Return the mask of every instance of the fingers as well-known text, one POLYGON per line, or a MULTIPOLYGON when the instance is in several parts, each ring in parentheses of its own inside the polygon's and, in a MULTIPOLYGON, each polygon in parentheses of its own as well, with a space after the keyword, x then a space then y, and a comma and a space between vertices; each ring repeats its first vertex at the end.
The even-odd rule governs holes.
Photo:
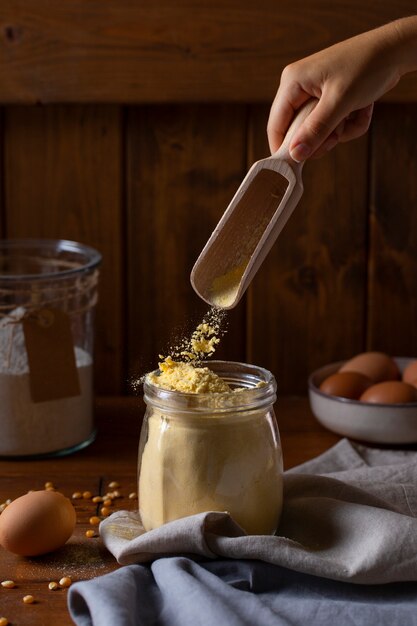
POLYGON ((317 106, 305 121, 296 134, 293 139, 289 149, 290 154, 293 159, 298 162, 303 161, 312 156, 317 157, 321 156, 333 148, 340 142, 346 142, 361 136, 368 131, 372 116, 373 108, 373 103, 367 106, 351 113, 339 120, 340 113, 336 110, 329 115, 321 116, 321 110, 317 111, 322 101, 321 99, 317 106))
POLYGON ((281 85, 272 104, 268 120, 267 131, 269 146, 272 154, 277 151, 282 143, 288 128, 294 116, 295 111, 299 109, 312 95, 303 90, 301 86, 296 82, 292 82, 290 85, 286 86, 281 85))
POLYGON ((315 159, 319 158, 331 150, 339 143, 350 141, 363 135, 367 132, 372 118, 373 108, 373 104, 357 111, 352 112, 347 118, 345 118, 316 151, 312 154, 311 158, 315 159))
POLYGON ((281 84, 271 108, 267 129, 268 139, 271 153, 275 153, 282 143, 295 112, 308 100, 312 97, 318 97, 319 101, 317 105, 297 131, 292 139, 289 152, 294 161, 303 161, 317 151, 324 143, 350 111, 340 104, 341 99, 329 91, 316 94, 305 91, 297 81, 283 82, 281 84))
POLYGON ((368 131, 372 117, 374 104, 373 103, 362 109, 352 112, 346 119, 343 131, 339 138, 339 142, 345 142, 360 137, 368 131))
POLYGON ((319 158, 328 152, 336 146, 340 142, 340 138, 343 134, 345 122, 344 119, 316 151, 312 154, 310 158, 315 159, 319 158))
POLYGON ((288 128, 294 115, 294 109, 289 101, 286 100, 278 105, 277 105, 275 100, 271 109, 267 127, 267 132, 269 147, 272 155, 276 152, 282 143, 284 139, 286 131, 288 128))
POLYGON ((334 96, 323 93, 317 105, 300 127, 295 134, 291 142, 289 149, 290 155, 295 161, 300 162, 305 160, 315 153, 325 142, 343 121, 347 116, 349 111, 344 106, 339 104, 334 96))
POLYGON ((275 153, 281 145, 296 111, 308 100, 312 97, 318 98, 318 104, 298 129, 291 141, 289 151, 291 156, 295 161, 300 162, 312 157, 319 157, 334 147, 337 143, 351 140, 360 136, 367 132, 372 117, 373 103, 352 112, 355 105, 343 85, 333 83, 331 87, 324 86, 322 91, 320 86, 304 88, 297 79, 297 70, 289 65, 283 72, 280 86, 270 111, 267 129, 269 145, 271 153, 275 153))

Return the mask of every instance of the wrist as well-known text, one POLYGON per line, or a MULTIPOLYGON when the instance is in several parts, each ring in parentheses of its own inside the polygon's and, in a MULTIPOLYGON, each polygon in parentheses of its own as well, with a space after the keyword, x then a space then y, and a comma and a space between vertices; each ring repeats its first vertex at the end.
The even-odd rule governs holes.
POLYGON ((403 18, 396 20, 387 26, 391 29, 394 44, 393 48, 400 76, 413 71, 417 71, 417 16, 410 16, 412 17, 403 18))

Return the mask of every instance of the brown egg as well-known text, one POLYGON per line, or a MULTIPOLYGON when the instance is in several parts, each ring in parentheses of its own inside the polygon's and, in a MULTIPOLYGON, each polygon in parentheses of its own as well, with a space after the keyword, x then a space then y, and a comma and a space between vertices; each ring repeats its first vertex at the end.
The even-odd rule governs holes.
POLYGON ((399 370, 394 360, 386 354, 379 352, 366 352, 358 355, 349 360, 340 368, 339 372, 352 371, 361 373, 368 377, 375 383, 387 380, 398 380, 400 376, 399 370))
POLYGON ((404 370, 402 376, 402 380, 407 383, 412 384, 415 386, 417 379, 417 360, 415 360, 410 363, 404 370))
POLYGON ((360 373, 354 372, 338 372, 326 378, 320 385, 320 390, 325 394, 342 397, 350 399, 358 399, 366 389, 372 385, 372 381, 367 377, 360 373))
POLYGON ((0 516, 0 544, 9 551, 22 556, 35 556, 56 550, 66 542, 74 531, 76 516, 74 508, 70 500, 58 492, 50 491, 35 491, 26 494, 14 500, 3 512, 0 516))
POLYGON ((370 387, 364 392, 360 398, 360 400, 364 402, 386 404, 392 404, 417 402, 417 389, 410 384, 400 381, 386 381, 374 385, 370 387))

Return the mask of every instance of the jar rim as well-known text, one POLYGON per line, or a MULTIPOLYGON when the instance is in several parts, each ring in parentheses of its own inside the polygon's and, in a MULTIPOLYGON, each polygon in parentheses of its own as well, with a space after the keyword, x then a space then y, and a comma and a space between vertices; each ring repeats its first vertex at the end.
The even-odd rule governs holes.
POLYGON ((238 412, 251 410, 269 406, 275 402, 277 386, 275 378, 269 370, 255 365, 232 361, 215 360, 201 362, 201 367, 208 367, 233 387, 243 387, 243 391, 236 391, 217 393, 189 393, 164 389, 155 385, 145 378, 144 383, 144 396, 145 402, 170 412, 219 413, 238 412), (261 386, 256 385, 263 382, 261 386))
POLYGON ((61 253, 69 252, 80 257, 79 264, 74 264, 74 266, 49 272, 15 274, 11 273, 7 274, 0 272, 0 280, 5 281, 43 280, 66 278, 86 272, 94 270, 102 261, 102 254, 95 249, 89 246, 75 241, 63 239, 45 239, 26 238, 22 239, 10 239, 0 240, 0 258, 3 253, 11 252, 14 253, 21 251, 23 253, 31 251, 37 253, 41 259, 53 259, 52 253, 56 253, 57 257, 61 253))

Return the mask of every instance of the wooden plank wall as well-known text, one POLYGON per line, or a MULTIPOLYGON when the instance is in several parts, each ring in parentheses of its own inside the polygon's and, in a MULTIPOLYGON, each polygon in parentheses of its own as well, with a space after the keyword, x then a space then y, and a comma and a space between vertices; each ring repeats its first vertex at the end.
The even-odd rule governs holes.
MULTIPOLYGON (((274 94, 281 69, 289 62, 346 38, 394 19, 416 13, 415 0, 342 0, 211 0, 151 0, 51 0, 3 0, 0 4, 0 101, 10 103, 92 102, 129 103, 148 102, 269 102, 274 94)), ((390 94, 390 99, 413 100, 417 86, 417 76, 409 76, 390 94)))
MULTIPOLYGON (((63 0, 58 11, 51 0, 13 2, 5 0, 0 8, 0 144, 1 148, 0 237, 57 237, 74 239, 97 247, 104 254, 96 337, 96 387, 99 394, 131 393, 130 380, 148 370, 179 334, 190 331, 207 309, 190 288, 189 274, 195 259, 252 162, 268 153, 265 129, 270 104, 282 67, 293 59, 349 35, 413 11, 414 1, 401 0, 392 7, 383 1, 338 3, 315 0, 299 13, 299 2, 263 0, 255 5, 231 0, 208 5, 195 0, 174 5, 160 0, 149 7, 134 1, 63 0)), ((365 138, 338 147, 322 159, 307 164, 304 170, 305 192, 301 202, 240 305, 228 315, 229 329, 218 352, 220 358, 251 361, 274 371, 281 393, 305 393, 308 373, 320 365, 367 348, 417 356, 417 145, 417 76, 409 76, 376 108, 372 128, 365 138)))

